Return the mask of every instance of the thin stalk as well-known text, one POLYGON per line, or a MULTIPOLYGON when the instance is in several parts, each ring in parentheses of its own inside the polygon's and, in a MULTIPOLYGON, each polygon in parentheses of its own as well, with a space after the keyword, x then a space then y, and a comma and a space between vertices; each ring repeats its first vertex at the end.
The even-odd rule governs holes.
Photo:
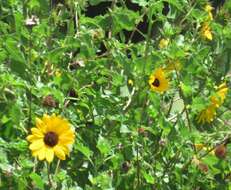
MULTIPOLYGON (((136 156, 137 162, 137 186, 140 187, 140 169, 139 156, 139 145, 137 144, 136 156)), ((138 137, 139 139, 139 136, 138 137)))
MULTIPOLYGON (((154 22, 153 21, 149 21, 148 29, 148 33, 146 37, 146 44, 144 56, 144 57, 146 63, 148 55, 149 50, 149 46, 151 38, 151 36, 152 26, 154 22)), ((138 146, 140 139, 140 135, 138 131, 138 135, 137 152, 136 158, 137 160, 137 187, 139 188, 141 184, 140 176, 140 172, 141 168, 139 157, 139 146, 138 146)), ((146 92, 146 97, 145 95, 144 101, 142 105, 142 116, 146 115, 144 114, 147 103, 148 96, 146 92)), ((142 70, 143 76, 144 81, 145 79, 145 64, 143 64, 143 68, 142 70)), ((139 128, 141 127, 142 122, 144 119, 145 118, 141 117, 139 128)))
POLYGON ((49 186, 52 187, 52 183, 50 173, 50 164, 48 163, 46 163, 47 167, 47 173, 49 186))
MULTIPOLYGON (((29 106, 28 104, 29 108, 27 109, 29 109, 28 116, 28 128, 32 127, 31 126, 32 118, 32 77, 29 77, 29 85, 30 83, 29 90, 29 106)), ((30 28, 30 32, 28 44, 29 51, 28 58, 27 60, 28 64, 29 73, 32 74, 32 51, 31 53, 32 47, 32 28, 30 28)))
POLYGON ((55 176, 57 174, 59 169, 60 163, 60 159, 58 159, 55 171, 55 176))

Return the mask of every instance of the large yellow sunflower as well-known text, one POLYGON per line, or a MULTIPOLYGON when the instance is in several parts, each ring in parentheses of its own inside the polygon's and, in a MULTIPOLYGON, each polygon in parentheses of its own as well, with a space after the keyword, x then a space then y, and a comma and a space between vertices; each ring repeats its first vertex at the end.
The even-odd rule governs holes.
POLYGON ((162 93, 167 90, 168 90, 169 86, 169 82, 167 78, 166 79, 166 75, 162 68, 159 68, 155 70, 153 74, 151 74, 149 80, 149 84, 152 90, 157 92, 162 93))
POLYGON ((49 162, 53 161, 55 154, 60 160, 64 160, 66 159, 66 155, 69 155, 70 150, 71 146, 74 142, 74 136, 75 138, 74 132, 71 128, 71 124, 65 119, 61 117, 54 114, 50 116, 45 114, 42 118, 43 119, 36 118, 36 127, 32 128, 31 130, 32 134, 28 136, 27 135, 27 140, 31 143, 29 147, 31 149, 33 157, 38 157, 39 160, 43 160, 45 159, 49 162))

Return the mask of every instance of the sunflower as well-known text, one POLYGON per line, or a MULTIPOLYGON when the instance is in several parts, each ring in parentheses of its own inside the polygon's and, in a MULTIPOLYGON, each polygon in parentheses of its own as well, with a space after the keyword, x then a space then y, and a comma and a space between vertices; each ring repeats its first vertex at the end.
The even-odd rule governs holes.
POLYGON ((155 70, 153 74, 151 74, 149 80, 149 84, 152 90, 157 92, 162 93, 167 90, 168 90, 169 86, 169 82, 167 78, 166 79, 166 75, 162 68, 159 68, 155 70))
POLYGON ((222 84, 218 86, 217 91, 215 95, 211 97, 211 100, 213 103, 214 104, 218 107, 219 107, 223 104, 226 97, 228 90, 228 88, 225 81, 223 84, 222 82, 222 84))
POLYGON ((216 115, 216 110, 223 104, 227 94, 228 90, 228 88, 225 82, 218 86, 218 87, 215 94, 210 97, 210 104, 205 109, 201 111, 198 117, 198 123, 202 123, 203 124, 207 122, 208 123, 212 122, 216 115))
POLYGON ((215 106, 212 104, 210 105, 200 112, 200 114, 199 114, 197 122, 200 123, 204 124, 205 123, 211 123, 214 119, 216 115, 216 106, 215 106))
POLYGON ((201 32, 200 30, 201 34, 201 36, 205 39, 207 39, 211 41, 213 38, 212 34, 211 29, 208 23, 207 22, 203 24, 201 28, 201 32))
POLYGON ((213 20, 213 16, 212 12, 213 8, 210 4, 207 4, 204 9, 206 11, 208 15, 208 20, 213 20))
POLYGON ((71 124, 65 119, 60 116, 55 116, 57 115, 53 114, 50 116, 45 114, 42 118, 43 119, 36 118, 36 127, 32 128, 31 130, 32 134, 28 136, 27 135, 27 140, 31 143, 29 147, 29 148, 32 152, 33 157, 38 157, 39 160, 43 160, 46 159, 49 163, 53 161, 55 154, 60 160, 64 160, 66 159, 66 155, 69 155, 70 150, 70 146, 74 143, 74 136, 75 138, 74 132, 71 128, 71 124))

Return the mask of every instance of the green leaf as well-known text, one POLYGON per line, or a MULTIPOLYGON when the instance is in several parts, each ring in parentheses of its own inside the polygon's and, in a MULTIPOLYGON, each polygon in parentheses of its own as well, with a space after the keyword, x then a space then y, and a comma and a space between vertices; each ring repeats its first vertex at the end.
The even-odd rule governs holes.
POLYGON ((94 5, 93 6, 97 5, 102 2, 107 2, 111 0, 89 0, 90 5, 94 5))
POLYGON ((97 148, 100 150, 101 154, 105 155, 109 154, 110 150, 111 152, 111 147, 109 141, 105 138, 101 136, 99 136, 97 144, 97 148))
POLYGON ((123 124, 122 124, 120 128, 120 133, 130 133, 131 132, 127 126, 123 124))
POLYGON ((142 7, 146 7, 144 6, 148 5, 148 0, 132 0, 132 2, 137 4, 142 7))
POLYGON ((139 18, 139 14, 130 10, 121 8, 117 8, 110 14, 112 14, 113 22, 113 33, 116 34, 122 30, 123 29, 130 31, 132 31, 134 28, 136 24, 137 19, 139 18))
POLYGON ((155 180, 153 176, 144 171, 142 171, 143 176, 145 179, 147 183, 154 184, 155 180))
POLYGON ((93 155, 92 151, 87 147, 82 144, 83 143, 78 142, 75 147, 78 149, 76 150, 79 150, 83 155, 87 157, 88 160, 92 163, 93 163, 90 157, 93 155))
POLYGON ((30 177, 34 183, 36 187, 42 190, 44 190, 44 182, 42 178, 41 179, 41 175, 40 177, 39 175, 35 173, 31 173, 30 176, 30 177))
POLYGON ((130 95, 127 85, 120 87, 120 96, 123 97, 129 97, 130 95))
POLYGON ((23 54, 20 50, 18 46, 19 44, 18 42, 11 38, 8 38, 5 43, 5 47, 9 55, 10 61, 10 67, 12 71, 18 74, 23 78, 25 78, 28 74, 26 72, 27 67, 26 62, 26 60, 23 54))

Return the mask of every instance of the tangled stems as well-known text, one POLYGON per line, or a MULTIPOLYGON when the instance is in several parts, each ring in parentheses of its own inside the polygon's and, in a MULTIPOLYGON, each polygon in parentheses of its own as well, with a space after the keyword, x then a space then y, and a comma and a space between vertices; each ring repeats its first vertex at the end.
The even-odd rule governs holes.
POLYGON ((180 83, 180 79, 178 71, 175 69, 175 71, 177 78, 178 88, 180 96, 183 101, 184 105, 184 109, 185 111, 188 124, 188 127, 190 131, 192 130, 191 127, 190 119, 189 116, 187 104, 183 93, 180 87, 179 88, 180 83))
MULTIPOLYGON (((231 139, 231 134, 228 134, 225 139, 224 139, 221 141, 215 146, 209 149, 204 153, 200 156, 199 156, 198 160, 200 160, 205 157, 211 152, 215 150, 217 146, 224 144, 227 144, 231 139)), ((189 161, 184 164, 181 170, 184 171, 189 167, 193 160, 193 156, 189 161)))

